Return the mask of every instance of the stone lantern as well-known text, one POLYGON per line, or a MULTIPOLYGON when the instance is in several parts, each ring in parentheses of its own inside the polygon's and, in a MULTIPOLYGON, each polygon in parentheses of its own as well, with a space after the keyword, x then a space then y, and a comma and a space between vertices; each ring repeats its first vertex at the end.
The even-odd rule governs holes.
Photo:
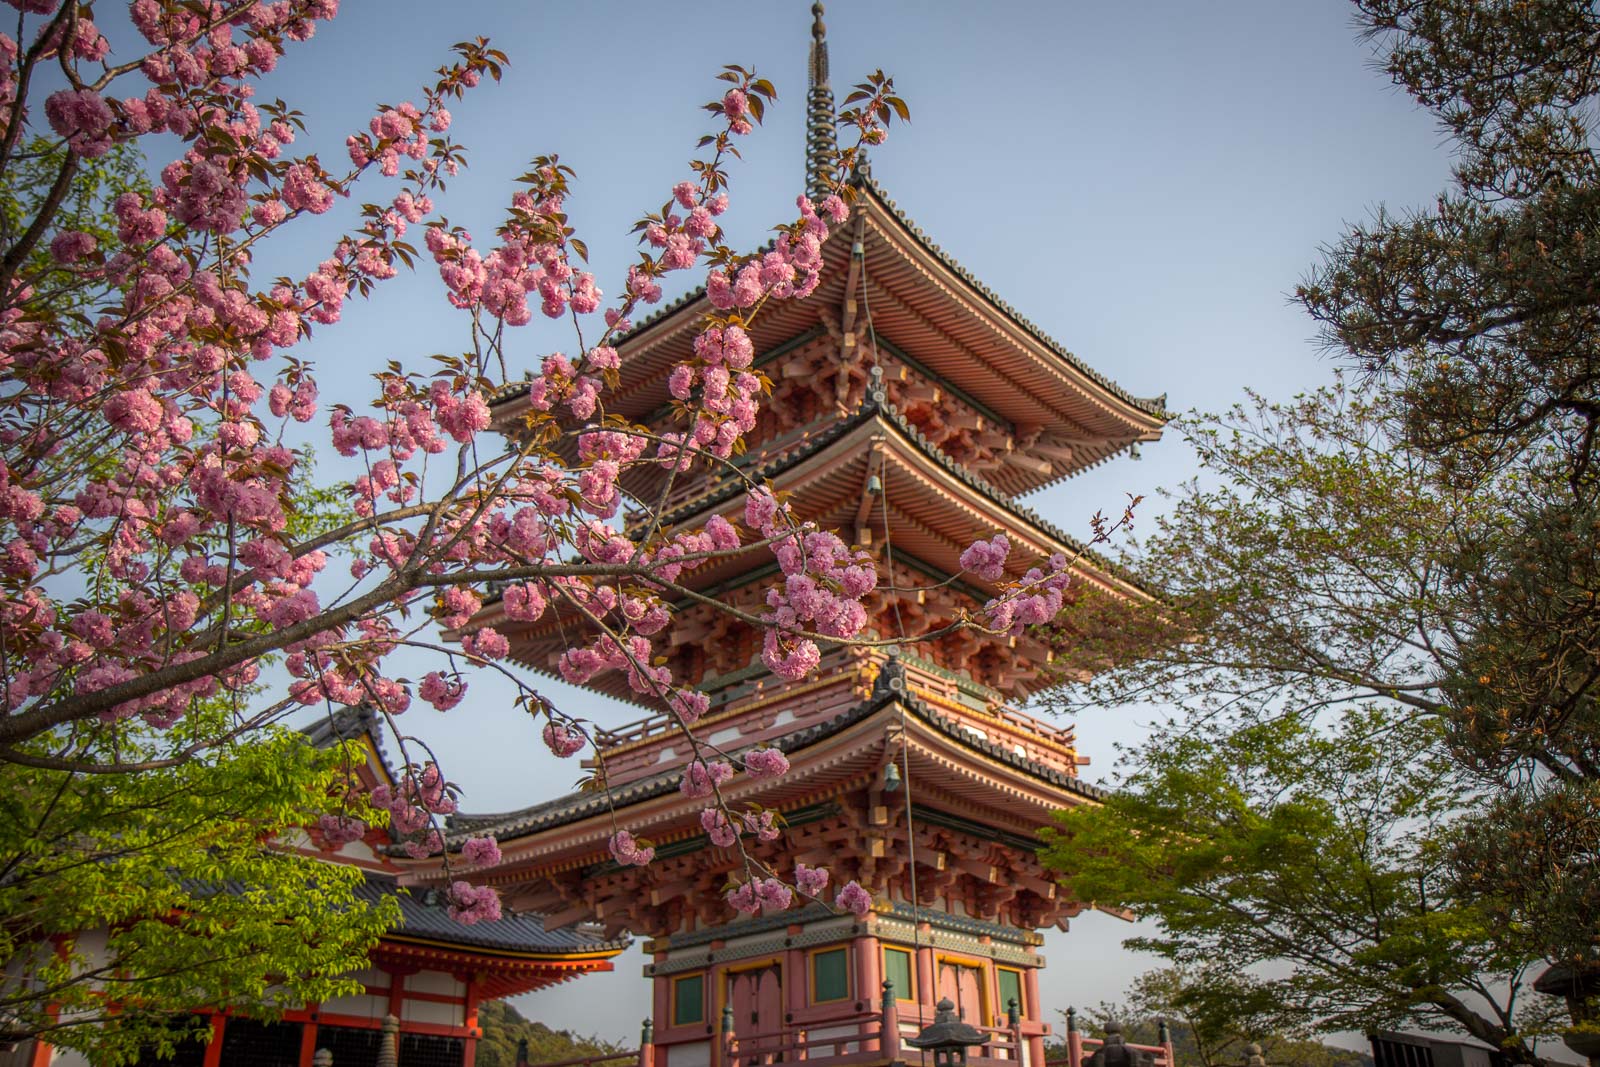
POLYGON ((1591 960, 1575 965, 1564 963, 1555 964, 1542 973, 1534 983, 1535 991, 1564 998, 1574 1027, 1563 1034, 1563 1042, 1572 1050, 1586 1057, 1592 1065, 1600 1062, 1600 963, 1591 960))
POLYGON ((915 1037, 906 1039, 905 1045, 934 1053, 934 1067, 965 1067, 968 1047, 987 1045, 989 1038, 976 1028, 957 1019, 954 1003, 947 996, 937 1003, 934 1022, 915 1037))

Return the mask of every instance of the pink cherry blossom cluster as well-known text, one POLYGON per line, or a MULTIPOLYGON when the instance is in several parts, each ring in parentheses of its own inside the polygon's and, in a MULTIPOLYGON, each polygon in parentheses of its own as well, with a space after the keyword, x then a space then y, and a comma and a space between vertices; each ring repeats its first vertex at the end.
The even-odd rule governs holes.
POLYGON ((369 799, 373 807, 387 810, 390 817, 390 827, 395 835, 406 839, 403 846, 408 855, 418 859, 440 851, 444 845, 442 835, 433 826, 435 816, 452 814, 456 809, 455 789, 445 779, 438 765, 431 762, 419 767, 409 766, 403 771, 398 788, 380 784, 371 791, 369 799))
POLYGON ((793 898, 793 890, 780 879, 769 877, 765 878, 752 878, 729 890, 726 895, 727 903, 737 911, 744 914, 754 914, 763 910, 772 911, 781 911, 789 907, 793 898))
POLYGON ((972 572, 986 581, 995 582, 1004 579, 1004 565, 1010 551, 1010 541, 1004 533, 997 533, 990 541, 978 540, 962 552, 959 562, 962 568, 972 572))
MULTIPOLYGON (((707 696, 679 683, 653 653, 687 573, 747 547, 748 532, 717 516, 698 529, 659 529, 628 514, 639 479, 671 480, 696 457, 725 461, 753 428, 764 391, 750 329, 766 301, 804 298, 818 285, 823 241, 848 212, 839 196, 804 200, 769 250, 742 259, 719 243, 729 201, 722 162, 760 119, 772 87, 736 67, 712 109, 722 125, 662 211, 640 222, 645 250, 608 306, 566 217, 570 171, 554 157, 539 157, 490 245, 434 219, 435 200, 461 163, 449 106, 506 62, 487 42, 465 43, 412 102, 382 107, 346 141, 351 169, 293 153, 303 120, 289 105, 256 99, 256 81, 338 9, 337 0, 210 3, 134 0, 124 37, 144 40, 130 61, 78 6, 64 10, 29 50, 0 33, 0 115, 63 145, 74 166, 138 139, 168 158, 153 189, 121 193, 112 206, 115 235, 98 238, 47 216, 24 228, 18 267, 0 265, 0 374, 16 387, 0 393, 0 621, 6 636, 0 746, 98 722, 171 726, 201 699, 226 691, 243 703, 280 655, 293 702, 368 706, 392 720, 417 697, 442 712, 466 700, 469 669, 506 660, 516 629, 558 611, 583 634, 560 660, 560 674, 577 683, 617 670, 636 694, 664 703, 687 729, 710 709, 707 696), (418 225, 449 302, 471 317, 472 351, 417 372, 398 362, 378 371, 375 400, 327 405, 297 345, 414 261, 407 234, 418 225), (664 275, 707 265, 711 317, 669 385, 684 407, 674 436, 601 416, 621 363, 616 343, 638 304, 660 300, 664 275), (261 288, 251 280, 256 247, 314 215, 352 216, 321 254, 261 288), (601 316, 587 343, 529 362, 510 357, 500 327, 530 323, 535 300, 546 318, 601 316), (325 523, 303 438, 318 430, 350 466, 343 516, 325 523), (395 653, 429 643, 422 628, 437 625, 459 644, 411 683, 390 668, 395 653), (507 438, 492 434, 491 397, 527 368, 526 412, 507 438), (27 70, 43 58, 80 75, 30 109, 27 70), (60 313, 53 300, 65 283, 94 298, 94 319, 60 313), (49 250, 46 276, 34 276, 32 249, 49 250)), ((809 632, 840 641, 859 633, 875 571, 835 537, 799 523, 767 495, 746 512, 746 525, 771 545, 785 576, 768 603, 766 661, 784 677, 802 677, 820 657, 809 632)), ((454 791, 431 761, 371 795, 412 857, 443 852, 436 818, 454 811, 454 791)), ((465 923, 499 917, 494 890, 454 882, 450 910, 465 923)), ((769 841, 779 833, 771 811, 723 812, 716 833, 769 841)), ((582 749, 584 731, 546 706, 545 743, 563 757, 582 749)), ((620 829, 610 844, 619 864, 648 864, 655 850, 620 829)), ((716 759, 685 775, 685 789, 715 790, 733 766, 716 759)), ((785 773, 783 754, 763 748, 743 760, 753 778, 785 773)), ((319 828, 330 843, 362 830, 359 820, 332 814, 319 828)), ((474 838, 461 851, 470 865, 500 862, 494 841, 474 838)), ((13 0, 25 21, 56 11, 55 0, 13 0)), ((779 893, 751 889, 769 907, 779 893)))
MULTIPOLYGON (((728 889, 725 898, 731 907, 743 914, 755 914, 762 911, 780 911, 790 907, 795 891, 780 879, 773 877, 752 877, 728 889)), ((858 917, 865 917, 872 909, 872 896, 853 879, 844 885, 835 896, 834 904, 858 917)), ((795 887, 805 897, 818 898, 828 882, 828 873, 825 869, 808 867, 802 863, 796 868, 795 887)))
POLYGON ((635 839, 633 834, 625 830, 619 830, 610 837, 608 848, 614 859, 621 866, 646 866, 654 859, 655 848, 635 839))
POLYGON ((687 765, 680 780, 680 791, 684 796, 692 798, 702 798, 712 796, 718 786, 732 777, 735 770, 729 762, 722 760, 715 760, 708 763, 696 758, 687 765))
POLYGON ((856 881, 852 880, 840 888, 835 898, 836 905, 850 912, 859 918, 864 917, 872 910, 872 896, 860 885, 856 881))
POLYGON ((344 845, 361 839, 368 829, 364 821, 347 815, 330 813, 322 815, 318 822, 318 828, 329 847, 336 849, 344 845))
POLYGON ((736 844, 740 832, 720 807, 709 807, 702 810, 700 816, 701 826, 714 846, 726 848, 736 844))
POLYGON ((786 756, 777 748, 763 747, 748 752, 743 756, 744 770, 754 778, 773 778, 782 776, 788 772, 790 765, 786 756))
POLYGON ((464 925, 496 921, 502 917, 502 903, 496 890, 487 886, 475 886, 464 880, 457 880, 452 883, 447 896, 449 914, 452 919, 464 925))
MULTIPOLYGON (((3 440, 0 567, 22 586, 0 602, 0 618, 30 638, 11 647, 3 700, 14 713, 67 697, 112 694, 206 657, 218 628, 260 626, 277 633, 300 631, 324 612, 320 595, 310 587, 328 560, 322 548, 295 545, 284 507, 304 477, 301 456, 271 439, 263 416, 309 421, 317 409, 317 384, 291 359, 275 383, 250 366, 301 340, 306 321, 332 322, 347 291, 393 273, 391 241, 403 225, 371 220, 300 286, 281 284, 266 293, 248 289, 248 246, 218 247, 209 236, 245 230, 254 239, 283 224, 289 211, 321 212, 355 178, 329 179, 311 159, 277 162, 294 137, 294 119, 278 107, 252 104, 251 79, 273 68, 286 42, 306 39, 337 7, 326 0, 237 5, 221 21, 193 5, 140 0, 130 9, 134 27, 156 49, 119 71, 152 84, 145 94, 116 100, 95 89, 62 90, 45 103, 45 118, 77 155, 98 156, 113 142, 165 131, 188 141, 151 197, 125 192, 114 203, 119 246, 107 248, 77 230, 45 234, 53 258, 116 301, 89 330, 28 310, 34 291, 19 278, 0 288, 0 370, 22 387, 0 399, 8 429, 3 440), (99 602, 59 602, 30 582, 57 560, 78 558, 88 543, 101 563, 99 602), (88 411, 91 429, 72 442, 53 433, 75 405, 88 411)), ((375 692, 398 709, 406 702, 403 686, 339 668, 332 646, 355 641, 387 642, 391 630, 377 618, 281 645, 304 678, 319 673, 314 695, 360 702, 375 692)), ((259 673, 253 659, 226 656, 213 668, 87 713, 171 724, 198 698, 252 684, 259 673)), ((82 17, 55 22, 44 51, 67 47, 75 59, 104 59, 110 43, 82 17)), ((469 49, 429 92, 429 113, 463 85, 483 58, 469 49)), ((424 174, 397 202, 414 213, 431 179, 424 174)), ((14 43, 0 43, 0 63, 15 99, 14 43)), ((428 692, 448 704, 452 686, 433 681, 428 692)), ((378 468, 369 483, 388 487, 395 472, 378 468)))
POLYGON ((502 858, 502 853, 495 838, 491 834, 481 837, 473 837, 464 842, 461 848, 461 854, 464 861, 474 866, 489 867, 499 864, 502 858))
POLYGON ((797 890, 806 897, 819 898, 829 881, 830 873, 826 867, 813 867, 803 863, 797 863, 795 868, 794 883, 797 890))
POLYGON ((784 583, 768 590, 762 657, 769 670, 790 681, 805 677, 820 662, 820 651, 814 639, 798 635, 806 629, 830 638, 848 639, 857 635, 868 620, 860 600, 875 589, 878 577, 873 559, 864 552, 852 553, 837 535, 794 520, 787 504, 780 503, 769 490, 759 488, 748 495, 744 521, 772 542, 772 551, 784 575, 784 583))
POLYGON ((985 605, 985 618, 990 629, 1019 636, 1027 626, 1047 623, 1061 613, 1066 593, 1074 581, 1069 558, 1063 554, 1058 553, 1051 556, 1044 565, 1029 568, 1016 585, 985 605))
POLYGON ((582 750, 586 743, 584 735, 573 726, 552 720, 545 725, 542 732, 542 739, 551 752, 561 758, 567 758, 582 750))

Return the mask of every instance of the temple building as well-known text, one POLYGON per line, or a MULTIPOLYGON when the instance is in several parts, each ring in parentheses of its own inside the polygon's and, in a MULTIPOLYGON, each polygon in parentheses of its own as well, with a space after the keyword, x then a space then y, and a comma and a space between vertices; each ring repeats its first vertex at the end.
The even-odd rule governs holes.
MULTIPOLYGON (((783 841, 745 846, 787 876, 795 861, 831 867, 836 886, 853 877, 875 898, 866 918, 819 904, 741 919, 723 899, 738 850, 712 846, 698 821, 702 804, 677 788, 690 749, 665 712, 599 733, 596 742, 607 791, 580 792, 510 813, 454 816, 453 835, 497 834, 504 861, 480 879, 500 889, 509 908, 542 913, 551 929, 590 921, 607 937, 647 937, 656 1067, 720 1067, 797 1058, 864 1063, 902 1058, 898 1040, 932 1024, 936 1002, 948 997, 962 1019, 998 1035, 989 1057, 1042 1064, 1047 1008, 1039 1001, 1040 929, 1064 924, 1087 905, 1067 897, 1038 861, 1039 832, 1056 810, 1094 801, 1100 791, 1080 780, 1074 733, 1013 708, 1039 688, 1049 651, 1036 641, 963 630, 921 641, 996 594, 996 585, 961 571, 962 547, 1002 530, 1012 542, 1008 578, 1056 552, 1075 558, 1075 583, 1123 598, 1144 595, 1065 533, 1016 500, 1160 437, 1165 400, 1134 397, 1080 361, 977 281, 915 225, 862 167, 850 216, 827 245, 825 281, 810 299, 767 307, 749 329, 774 390, 736 470, 688 476, 666 499, 665 527, 696 530, 714 515, 739 518, 747 479, 770 482, 806 518, 875 553, 881 584, 866 600, 871 635, 900 641, 894 651, 843 645, 828 649, 810 678, 787 683, 762 666, 758 629, 701 604, 683 602, 656 644, 677 677, 711 699, 698 736, 734 755, 764 743, 786 752, 792 770, 776 780, 737 775, 721 788, 732 807, 754 802, 783 814, 783 841), (619 826, 651 840, 658 851, 649 866, 618 866, 606 843, 619 826)), ((621 388, 608 395, 608 411, 666 430, 672 424, 666 372, 685 358, 709 304, 700 290, 643 321, 621 340, 621 388)), ((550 672, 580 621, 553 610, 533 624, 506 619, 491 603, 477 621, 505 633, 520 664, 550 672)), ((763 548, 694 571, 699 591, 757 613, 778 568, 763 548)), ((813 188, 834 143, 825 33, 817 4, 810 65, 808 176, 813 188)), ((496 397, 497 422, 511 433, 527 398, 514 387, 496 397)), ((636 472, 628 488, 637 499, 656 499, 664 472, 636 472)), ((638 700, 614 672, 591 686, 621 700, 638 700)), ((440 877, 423 865, 409 876, 420 885, 440 877)))
MULTIPOLYGON (((611 959, 628 947, 628 937, 606 937, 588 924, 548 931, 538 915, 507 915, 496 921, 464 926, 450 919, 440 893, 429 889, 408 890, 401 885, 387 830, 371 829, 360 841, 332 843, 314 826, 295 839, 278 841, 276 846, 359 868, 366 878, 356 897, 375 904, 387 896, 395 899, 402 918, 369 954, 369 966, 357 975, 363 990, 356 994, 287 1011, 277 1020, 263 1021, 227 1013, 209 1013, 212 1040, 182 1045, 174 1059, 154 1061, 184 1067, 311 1067, 317 1049, 329 1050, 337 1067, 372 1067, 379 1062, 385 1016, 400 1022, 393 1039, 399 1063, 420 1067, 473 1067, 480 1002, 540 990, 587 973, 612 970, 611 959)), ((354 742, 364 761, 353 769, 366 788, 394 783, 383 755, 377 721, 370 709, 344 709, 304 731, 313 745, 328 746, 342 740, 354 742)), ((11 1050, 0 1050, 0 1067, 86 1067, 86 1059, 33 1041, 11 1050)), ((93 955, 94 934, 82 937, 78 950, 93 955)))

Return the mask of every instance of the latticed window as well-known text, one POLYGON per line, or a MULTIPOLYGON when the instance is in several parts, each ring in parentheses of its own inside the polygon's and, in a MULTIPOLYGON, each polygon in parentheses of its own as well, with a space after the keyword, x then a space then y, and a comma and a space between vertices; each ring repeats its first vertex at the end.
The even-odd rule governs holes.
POLYGON ((301 1023, 281 1022, 259 1022, 254 1020, 229 1018, 224 1027, 220 1060, 222 1067, 298 1067, 303 1028, 301 1023))
MULTIPOLYGON (((463 1067, 465 1052, 464 1039, 418 1034, 400 1034, 398 1061, 405 1067, 463 1067)), ((340 1067, 339 1062, 335 1059, 335 1067, 340 1067)))
POLYGON ((317 1030, 315 1042, 317 1048, 330 1050, 335 1067, 375 1067, 379 1054, 381 1034, 377 1029, 322 1025, 317 1030))

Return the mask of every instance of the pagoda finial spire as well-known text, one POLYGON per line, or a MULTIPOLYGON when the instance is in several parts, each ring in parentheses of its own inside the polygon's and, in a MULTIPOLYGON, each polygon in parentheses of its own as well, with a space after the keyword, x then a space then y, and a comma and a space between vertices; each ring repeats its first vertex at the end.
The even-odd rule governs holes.
POLYGON ((808 195, 816 198, 826 194, 831 164, 837 146, 835 128, 834 101, 829 79, 829 63, 823 5, 819 0, 812 5, 813 23, 808 65, 808 102, 806 140, 806 187, 808 195))

